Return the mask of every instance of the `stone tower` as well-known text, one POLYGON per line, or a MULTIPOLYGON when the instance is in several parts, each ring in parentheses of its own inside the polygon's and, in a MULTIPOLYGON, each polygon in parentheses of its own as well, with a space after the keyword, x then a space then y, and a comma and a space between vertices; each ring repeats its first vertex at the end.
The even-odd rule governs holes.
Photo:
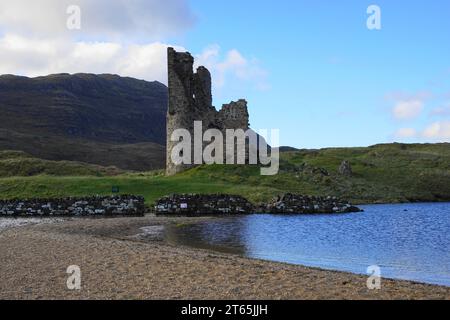
POLYGON ((212 104, 211 75, 209 71, 204 67, 199 67, 194 74, 193 67, 194 59, 190 53, 186 52, 177 52, 172 48, 168 48, 168 73, 169 101, 167 120, 167 143, 166 166, 166 175, 172 175, 181 172, 194 166, 195 165, 175 165, 171 160, 171 151, 178 142, 172 142, 170 138, 174 130, 179 129, 187 129, 194 137, 194 121, 202 121, 203 125, 203 130, 214 128, 223 131, 227 129, 241 129, 245 130, 249 129, 249 118, 246 100, 240 100, 223 106, 222 110, 218 112, 212 104))

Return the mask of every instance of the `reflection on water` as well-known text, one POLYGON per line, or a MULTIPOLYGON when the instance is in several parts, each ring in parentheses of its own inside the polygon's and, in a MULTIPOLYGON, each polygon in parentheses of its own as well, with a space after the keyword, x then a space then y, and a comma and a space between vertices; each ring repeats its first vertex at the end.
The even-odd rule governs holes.
POLYGON ((365 274, 368 266, 377 265, 381 267, 382 276, 440 284, 450 286, 450 203, 438 203, 434 204, 367 205, 364 213, 337 215, 254 215, 219 219, 197 224, 170 227, 166 231, 166 240, 172 243, 210 249, 222 252, 241 254, 248 257, 264 259, 365 274))
POLYGON ((246 227, 246 216, 237 218, 232 218, 209 221, 204 223, 192 224, 177 226, 167 226, 165 232, 166 241, 173 244, 179 244, 197 248, 208 249, 225 253, 230 253, 244 255, 247 253, 245 244, 245 240, 239 238, 246 233, 242 229, 246 227))

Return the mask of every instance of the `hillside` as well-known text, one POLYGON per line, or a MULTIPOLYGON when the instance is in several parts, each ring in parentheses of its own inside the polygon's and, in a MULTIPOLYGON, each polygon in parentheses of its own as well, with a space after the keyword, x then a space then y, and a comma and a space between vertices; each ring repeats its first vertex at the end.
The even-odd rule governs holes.
POLYGON ((164 167, 164 150, 166 130, 165 121, 167 106, 167 87, 158 82, 150 82, 110 75, 74 74, 76 75, 58 74, 45 77, 30 78, 8 75, 0 76, 0 150, 20 150, 42 159, 79 161, 106 166, 116 166, 122 169, 133 170, 150 170, 164 167))
POLYGON ((105 195, 111 193, 111 186, 120 186, 121 192, 143 195, 149 205, 158 198, 171 193, 215 193, 222 192, 242 195, 254 202, 264 201, 284 192, 291 192, 312 195, 333 195, 348 199, 356 203, 366 203, 424 201, 450 201, 450 144, 388 144, 362 148, 339 148, 316 150, 303 150, 282 152, 280 173, 275 176, 260 176, 258 166, 224 166, 215 165, 198 167, 172 177, 166 177, 159 171, 144 173, 126 173, 112 177, 60 177, 56 176, 10 177, 0 179, 0 198, 30 197, 35 196, 43 197, 100 194, 105 195), (353 175, 349 177, 340 174, 337 169, 343 160, 349 161, 353 169, 353 175))
POLYGON ((125 173, 116 167, 105 167, 97 165, 76 162, 68 161, 55 161, 39 159, 20 151, 0 151, 0 177, 24 176, 25 177, 41 175, 66 176, 113 176, 125 173))

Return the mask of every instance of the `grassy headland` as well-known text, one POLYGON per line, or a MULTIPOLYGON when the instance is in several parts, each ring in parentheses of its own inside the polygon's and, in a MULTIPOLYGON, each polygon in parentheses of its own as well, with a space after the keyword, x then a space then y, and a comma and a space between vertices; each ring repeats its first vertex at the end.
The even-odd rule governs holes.
POLYGON ((335 195, 357 203, 425 201, 450 201, 450 144, 388 144, 362 148, 335 148, 316 150, 303 150, 283 152, 281 158, 280 173, 275 176, 261 176, 258 166, 241 166, 215 165, 198 167, 173 177, 165 177, 162 171, 137 173, 73 162, 53 162, 29 157, 20 153, 0 152, 0 199, 43 197, 57 197, 90 195, 94 194, 105 195, 111 194, 111 186, 119 186, 122 193, 143 195, 149 205, 160 197, 172 193, 229 193, 242 195, 255 203, 265 201, 280 193, 289 192, 313 195, 335 195), (338 169, 343 160, 349 161, 352 166, 353 175, 349 177, 339 174, 338 169))

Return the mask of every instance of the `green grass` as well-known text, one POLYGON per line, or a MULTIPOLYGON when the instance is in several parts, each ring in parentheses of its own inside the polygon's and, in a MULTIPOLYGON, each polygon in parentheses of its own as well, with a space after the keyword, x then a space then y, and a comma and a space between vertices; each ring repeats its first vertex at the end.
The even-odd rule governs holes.
POLYGON ((390 144, 363 148, 350 148, 296 151, 282 154, 280 174, 273 176, 261 176, 258 166, 225 166, 217 165, 197 167, 173 177, 165 177, 162 172, 132 173, 125 173, 115 176, 81 175, 77 173, 73 176, 43 175, 0 178, 0 198, 8 199, 15 198, 80 196, 96 194, 103 195, 111 194, 111 186, 119 186, 121 193, 137 194, 145 196, 147 204, 151 204, 158 198, 173 193, 228 193, 241 195, 256 203, 268 200, 274 196, 286 192, 292 192, 313 195, 334 195, 348 199, 356 203, 421 201, 450 201, 450 144, 416 145, 390 144), (351 177, 345 177, 338 174, 338 167, 343 160, 349 160, 355 174, 351 177), (314 171, 315 167, 328 170, 328 176, 314 171))
POLYGON ((0 151, 0 177, 29 176, 43 175, 64 176, 109 176, 123 173, 123 171, 115 167, 106 167, 78 162, 70 161, 53 161, 41 159, 33 157, 26 153, 19 151, 0 151))
POLYGON ((222 193, 242 194, 254 200, 270 196, 271 191, 279 191, 264 187, 250 188, 247 186, 238 186, 228 183, 206 181, 202 179, 190 179, 186 177, 182 177, 166 178, 162 176, 136 176, 122 175, 114 177, 92 177, 88 176, 80 177, 58 177, 52 176, 18 177, 6 178, 0 179, 0 190, 1 198, 5 199, 38 197, 36 198, 49 197, 59 197, 93 195, 111 195, 112 186, 120 186, 120 194, 133 194, 142 195, 146 198, 146 202, 150 204, 160 197, 173 193, 222 193))

